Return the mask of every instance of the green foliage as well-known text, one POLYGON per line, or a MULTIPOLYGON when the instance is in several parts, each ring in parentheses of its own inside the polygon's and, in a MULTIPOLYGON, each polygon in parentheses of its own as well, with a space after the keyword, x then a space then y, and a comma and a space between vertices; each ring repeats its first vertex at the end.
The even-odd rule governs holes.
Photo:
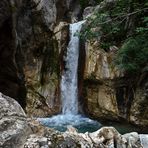
POLYGON ((114 6, 112 5, 105 7, 101 10, 99 10, 99 12, 94 13, 94 16, 87 19, 87 25, 84 27, 80 36, 86 40, 91 40, 89 41, 98 40, 101 46, 104 50, 108 52, 110 46, 114 45, 120 48, 117 54, 117 56, 115 60, 115 64, 117 64, 119 68, 128 73, 141 72, 148 69, 147 65, 148 61, 148 42, 147 44, 148 36, 148 18, 147 14, 148 8, 148 3, 144 0, 143 1, 139 0, 127 0, 129 1, 122 0, 118 0, 114 6))
POLYGON ((133 37, 128 39, 123 45, 119 51, 117 57, 115 61, 119 68, 131 74, 135 73, 140 73, 142 71, 148 71, 147 62, 148 64, 148 45, 147 38, 148 36, 138 36, 134 38, 133 37))

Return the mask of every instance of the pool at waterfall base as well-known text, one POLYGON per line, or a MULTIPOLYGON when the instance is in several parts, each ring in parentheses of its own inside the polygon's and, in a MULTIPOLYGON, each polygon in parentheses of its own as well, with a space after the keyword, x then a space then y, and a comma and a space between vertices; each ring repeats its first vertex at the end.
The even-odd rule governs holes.
POLYGON ((72 126, 76 128, 79 131, 77 132, 81 132, 83 133, 89 131, 89 132, 93 132, 97 130, 103 126, 98 122, 88 118, 79 114, 78 115, 68 114, 60 114, 55 116, 54 116, 50 118, 38 118, 38 121, 42 124, 48 127, 53 128, 62 132, 66 131, 68 126, 72 126))
POLYGON ((93 132, 99 129, 104 126, 111 126, 117 129, 117 131, 121 134, 123 134, 131 132, 138 132, 140 134, 148 134, 148 129, 146 128, 139 127, 132 125, 128 123, 122 122, 109 121, 105 122, 101 122, 101 123, 98 121, 90 119, 89 118, 79 114, 77 115, 65 114, 67 115, 62 114, 58 114, 60 115, 53 116, 49 118, 39 118, 37 119, 41 124, 50 128, 55 128, 53 129, 57 130, 61 132, 65 132, 66 131, 68 126, 72 126, 76 128, 78 131, 78 132, 82 133, 89 132, 93 132))

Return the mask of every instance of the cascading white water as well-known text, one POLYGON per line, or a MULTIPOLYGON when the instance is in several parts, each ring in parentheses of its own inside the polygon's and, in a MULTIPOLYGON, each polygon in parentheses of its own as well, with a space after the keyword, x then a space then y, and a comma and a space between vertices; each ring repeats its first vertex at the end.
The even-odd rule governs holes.
POLYGON ((66 63, 65 67, 66 69, 66 70, 63 74, 61 82, 61 88, 62 106, 62 114, 78 114, 78 108, 77 91, 78 93, 77 86, 77 69, 78 65, 79 49, 79 37, 76 35, 75 34, 80 32, 82 24, 85 22, 83 21, 79 21, 81 22, 75 23, 70 25, 70 40, 69 44, 67 48, 67 55, 65 59, 66 63))
POLYGON ((63 73, 61 83, 61 94, 62 100, 61 98, 62 104, 62 114, 57 115, 50 118, 38 118, 38 122, 39 121, 43 124, 49 127, 55 128, 61 131, 67 130, 66 129, 69 124, 77 128, 81 131, 94 131, 101 127, 100 123, 97 122, 78 114, 78 97, 77 92, 78 94, 77 85, 77 69, 78 65, 79 47, 79 37, 76 35, 74 35, 78 32, 80 32, 82 24, 86 21, 81 21, 77 23, 75 23, 70 25, 70 40, 69 44, 67 48, 67 54, 64 60, 66 61, 65 70, 63 73))

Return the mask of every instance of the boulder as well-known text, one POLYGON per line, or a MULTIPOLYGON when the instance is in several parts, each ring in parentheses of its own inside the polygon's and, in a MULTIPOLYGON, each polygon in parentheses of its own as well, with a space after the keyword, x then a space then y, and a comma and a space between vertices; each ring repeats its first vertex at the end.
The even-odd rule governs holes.
POLYGON ((27 138, 28 135, 32 133, 32 131, 28 123, 27 122, 26 116, 23 110, 19 104, 13 99, 0 93, 0 147, 5 148, 20 148, 23 144, 27 138))
POLYGON ((118 148, 135 147, 142 148, 141 145, 140 141, 145 136, 141 136, 141 139, 139 139, 139 135, 135 132, 123 135, 120 134, 115 128, 111 127, 103 127, 100 129, 92 133, 87 132, 85 133, 78 133, 77 129, 71 126, 67 126, 67 131, 62 133, 50 128, 42 126, 39 122, 33 119, 26 119, 26 116, 24 112, 18 103, 14 100, 13 99, 2 94, 0 94, 0 103, 1 101, 0 108, 0 147, 5 148, 49 148, 47 147, 54 148, 87 148, 113 148, 117 147, 118 148))
POLYGON ((148 134, 141 134, 139 135, 141 143, 141 145, 144 147, 142 148, 147 148, 148 144, 148 134))

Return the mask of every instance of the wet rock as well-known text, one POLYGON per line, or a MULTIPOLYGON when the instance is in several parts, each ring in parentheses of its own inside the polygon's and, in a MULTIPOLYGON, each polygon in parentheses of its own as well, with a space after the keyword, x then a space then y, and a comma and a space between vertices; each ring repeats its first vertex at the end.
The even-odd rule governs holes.
MULTIPOLYGON (((58 95, 59 91, 58 86, 58 76, 57 71, 53 72, 51 67, 55 66, 59 55, 59 51, 56 47, 56 41, 52 38, 53 32, 54 27, 56 23, 57 11, 56 4, 54 0, 34 0, 28 1, 24 0, 23 6, 20 12, 17 17, 17 28, 16 26, 18 43, 19 46, 16 58, 17 58, 17 64, 25 78, 25 83, 27 90, 27 96, 26 94, 27 101, 27 105, 26 109, 28 116, 37 117, 44 117, 49 116, 55 114, 59 112, 58 101, 59 96, 58 95)), ((57 70, 56 68, 53 69, 57 70)))
POLYGON ((65 21, 69 23, 71 22, 75 22, 78 21, 81 13, 80 5, 78 0, 56 0, 57 14, 57 22, 59 23, 61 21, 65 21))

